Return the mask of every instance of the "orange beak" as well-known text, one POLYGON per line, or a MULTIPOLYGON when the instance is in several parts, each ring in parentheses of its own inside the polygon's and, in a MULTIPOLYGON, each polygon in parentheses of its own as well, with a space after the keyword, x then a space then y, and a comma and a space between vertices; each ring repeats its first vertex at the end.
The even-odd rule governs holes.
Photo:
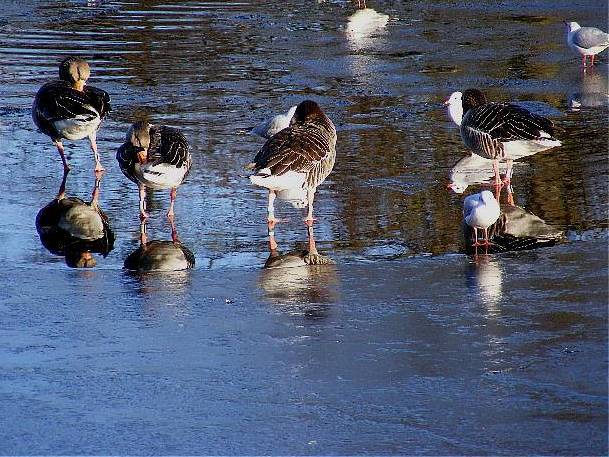
POLYGON ((137 152, 137 156, 138 162, 142 165, 146 163, 147 161, 147 152, 146 150, 142 150, 137 152))

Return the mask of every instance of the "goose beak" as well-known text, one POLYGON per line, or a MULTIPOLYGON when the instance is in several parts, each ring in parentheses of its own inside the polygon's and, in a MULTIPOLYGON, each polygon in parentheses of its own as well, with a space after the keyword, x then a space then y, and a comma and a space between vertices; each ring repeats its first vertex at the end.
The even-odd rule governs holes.
POLYGON ((137 152, 137 158, 138 162, 142 165, 146 163, 147 161, 147 151, 144 149, 143 149, 137 152))

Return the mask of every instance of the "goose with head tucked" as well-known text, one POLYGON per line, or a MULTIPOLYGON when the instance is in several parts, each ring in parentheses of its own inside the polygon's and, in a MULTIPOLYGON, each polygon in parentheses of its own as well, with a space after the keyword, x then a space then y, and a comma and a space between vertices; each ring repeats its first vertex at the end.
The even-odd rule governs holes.
POLYGON ((140 219, 148 218, 145 202, 146 188, 157 189, 170 189, 170 205, 167 215, 170 219, 174 217, 174 204, 177 190, 189 173, 192 163, 188 142, 183 134, 177 129, 165 126, 158 126, 152 125, 145 121, 136 121, 128 130, 125 143, 117 151, 116 158, 124 175, 138 185, 139 193, 140 219))
POLYGON ((86 84, 90 74, 89 64, 83 59, 75 57, 68 57, 62 61, 59 67, 59 75, 60 79, 44 84, 37 93, 33 102, 32 115, 34 122, 41 132, 51 137, 62 159, 64 170, 70 170, 65 154, 62 139, 77 140, 87 137, 94 155, 96 174, 105 171, 101 164, 96 142, 96 133, 103 119, 110 110, 110 97, 105 91, 86 84))
POLYGON ((554 124, 549 120, 514 104, 489 102, 481 91, 477 89, 468 89, 463 92, 454 92, 445 103, 448 107, 449 116, 460 128, 461 136, 466 146, 474 153, 484 158, 492 159, 495 178, 495 185, 499 187, 502 183, 499 174, 499 161, 507 161, 507 167, 504 183, 509 184, 511 179, 513 162, 515 158, 531 155, 561 145, 560 141, 554 137, 554 124))
POLYGON ((268 189, 268 217, 267 217, 270 251, 278 250, 274 235, 274 227, 279 220, 274 216, 274 202, 276 198, 290 201, 296 207, 307 208, 307 213, 304 221, 308 230, 308 254, 304 260, 310 264, 315 264, 323 261, 316 248, 313 232, 313 203, 316 189, 332 171, 336 156, 336 130, 334 125, 315 101, 305 100, 298 105, 289 127, 280 131, 270 138, 255 156, 254 161, 246 167, 255 172, 249 178, 253 184, 268 189))

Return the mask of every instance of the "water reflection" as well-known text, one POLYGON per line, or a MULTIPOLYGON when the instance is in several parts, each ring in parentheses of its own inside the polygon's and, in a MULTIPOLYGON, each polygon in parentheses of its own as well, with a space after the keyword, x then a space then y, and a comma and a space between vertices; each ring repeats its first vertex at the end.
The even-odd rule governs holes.
POLYGON ((327 308, 319 304, 331 304, 340 299, 338 287, 339 283, 336 267, 332 264, 322 265, 307 265, 304 259, 307 254, 307 250, 295 250, 284 254, 274 253, 269 256, 259 278, 259 285, 263 292, 265 298, 276 305, 288 306, 291 313, 302 314, 307 318, 315 319, 327 316, 327 308))
POLYGON ((501 205, 501 214, 497 222, 489 228, 489 238, 493 244, 481 250, 471 246, 472 230, 469 226, 463 224, 465 244, 467 253, 476 255, 482 253, 489 254, 502 252, 527 250, 541 247, 552 246, 564 239, 564 230, 547 223, 537 216, 521 207, 514 205, 501 205))
POLYGON ((183 245, 178 236, 175 220, 171 220, 171 240, 149 240, 147 234, 147 225, 145 220, 140 223, 140 246, 134 251, 128 255, 124 262, 125 269, 141 272, 160 271, 180 271, 193 268, 195 264, 195 259, 194 255, 190 249, 183 245))
POLYGON ((36 219, 36 228, 43 246, 53 254, 64 257, 67 265, 74 268, 93 268, 97 263, 92 253, 99 253, 105 258, 113 248, 115 237, 110 225, 108 218, 99 206, 100 185, 102 176, 98 175, 95 180, 90 202, 85 202, 79 198, 66 195, 66 182, 70 171, 65 171, 56 197, 38 212, 36 219))
POLYGON ((355 49, 359 49, 365 47, 373 42, 375 37, 384 31, 390 16, 377 12, 371 8, 365 8, 357 11, 348 18, 348 24, 346 30, 346 35, 351 47, 355 49))
POLYGON ((586 108, 605 107, 609 106, 609 93, 607 75, 600 72, 594 67, 590 67, 587 72, 582 72, 581 77, 582 78, 579 85, 574 92, 569 95, 568 100, 568 105, 571 111, 578 111, 582 108, 586 108))
POLYGON ((468 263, 466 271, 466 282, 468 289, 474 297, 478 297, 487 310, 487 317, 496 317, 500 310, 499 306, 503 293, 503 270, 499 259, 487 256, 483 256, 473 260, 468 263))

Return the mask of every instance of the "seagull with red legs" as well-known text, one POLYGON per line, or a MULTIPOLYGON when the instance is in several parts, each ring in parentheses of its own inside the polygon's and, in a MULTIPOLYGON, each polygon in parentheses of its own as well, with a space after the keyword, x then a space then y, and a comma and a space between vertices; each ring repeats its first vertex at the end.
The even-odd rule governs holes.
POLYGON ((463 208, 463 215, 466 224, 473 228, 473 247, 481 246, 489 246, 490 242, 488 238, 488 228, 496 222, 500 216, 500 207, 498 202, 490 191, 485 190, 479 193, 471 195, 465 198, 463 208), (478 229, 482 229, 484 234, 483 243, 478 242, 478 229))

